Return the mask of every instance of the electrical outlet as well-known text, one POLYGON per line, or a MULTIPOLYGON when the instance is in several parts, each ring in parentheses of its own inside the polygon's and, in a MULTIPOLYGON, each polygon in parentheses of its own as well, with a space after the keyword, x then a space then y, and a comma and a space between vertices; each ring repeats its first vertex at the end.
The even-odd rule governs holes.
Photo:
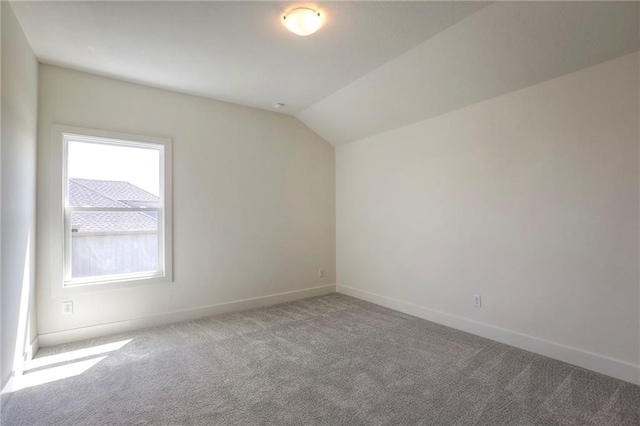
POLYGON ((472 299, 473 307, 481 308, 482 306, 481 299, 481 295, 477 294, 474 294, 472 299))
POLYGON ((73 314, 73 302, 71 301, 65 301, 67 302, 62 302, 63 312, 64 315, 73 314))
POLYGON ((324 269, 320 268, 318 274, 320 278, 321 276, 321 278, 325 276, 325 272, 324 269))

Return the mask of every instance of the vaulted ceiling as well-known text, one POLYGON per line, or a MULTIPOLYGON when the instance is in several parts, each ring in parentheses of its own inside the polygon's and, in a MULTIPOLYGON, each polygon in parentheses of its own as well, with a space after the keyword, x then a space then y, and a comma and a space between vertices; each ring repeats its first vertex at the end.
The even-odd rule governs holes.
POLYGON ((151 2, 52 1, 48 2, 15 2, 11 4, 39 61, 148 85, 264 109, 273 110, 274 101, 287 104, 277 112, 294 115, 335 146, 421 120, 639 50, 637 2, 377 2, 323 2, 318 4, 262 1, 258 2, 151 2), (318 33, 302 38, 289 33, 281 24, 281 14, 297 6, 311 6, 324 12, 326 24, 318 33))
POLYGON ((354 2, 323 3, 318 7, 326 17, 325 27, 310 37, 298 37, 282 26, 281 15, 298 4, 286 2, 222 2, 212 1, 153 2, 50 1, 46 2, 15 2, 13 8, 37 57, 43 62, 259 108, 272 109, 274 101, 286 103, 283 113, 296 114, 344 86, 482 8, 486 3, 354 2))
POLYGON ((507 93, 637 51, 639 47, 639 3, 635 2, 500 2, 492 4, 346 86, 298 114, 298 118, 334 145, 339 145, 436 116, 487 99, 507 93))

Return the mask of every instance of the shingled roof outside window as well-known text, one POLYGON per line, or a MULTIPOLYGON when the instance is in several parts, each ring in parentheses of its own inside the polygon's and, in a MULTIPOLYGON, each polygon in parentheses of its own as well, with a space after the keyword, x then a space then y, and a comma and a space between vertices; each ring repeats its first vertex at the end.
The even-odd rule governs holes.
MULTIPOLYGON (((69 206, 74 207, 91 207, 126 208, 146 206, 151 207, 156 207, 160 205, 160 201, 158 197, 128 182, 116 181, 69 178, 69 186, 68 190, 69 206)), ((153 212, 111 212, 107 211, 89 212, 74 211, 72 215, 72 233, 105 233, 158 231, 158 224, 153 212)))

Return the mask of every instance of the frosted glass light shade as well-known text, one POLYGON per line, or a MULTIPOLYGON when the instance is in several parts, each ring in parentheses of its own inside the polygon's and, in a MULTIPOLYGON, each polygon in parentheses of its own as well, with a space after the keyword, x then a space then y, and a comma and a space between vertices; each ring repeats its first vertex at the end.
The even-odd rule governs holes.
POLYGON ((284 15, 283 20, 285 27, 295 34, 302 36, 306 36, 315 33, 322 25, 322 18, 320 13, 308 8, 296 8, 284 15))

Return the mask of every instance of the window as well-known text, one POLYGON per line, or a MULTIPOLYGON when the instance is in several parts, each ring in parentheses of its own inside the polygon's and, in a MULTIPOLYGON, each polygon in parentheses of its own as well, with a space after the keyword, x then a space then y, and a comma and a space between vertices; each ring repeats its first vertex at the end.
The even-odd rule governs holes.
POLYGON ((55 132, 61 140, 62 173, 61 204, 63 217, 61 234, 63 242, 62 259, 63 287, 136 281, 152 282, 171 281, 171 247, 170 140, 117 134, 93 130, 58 127, 55 132))

